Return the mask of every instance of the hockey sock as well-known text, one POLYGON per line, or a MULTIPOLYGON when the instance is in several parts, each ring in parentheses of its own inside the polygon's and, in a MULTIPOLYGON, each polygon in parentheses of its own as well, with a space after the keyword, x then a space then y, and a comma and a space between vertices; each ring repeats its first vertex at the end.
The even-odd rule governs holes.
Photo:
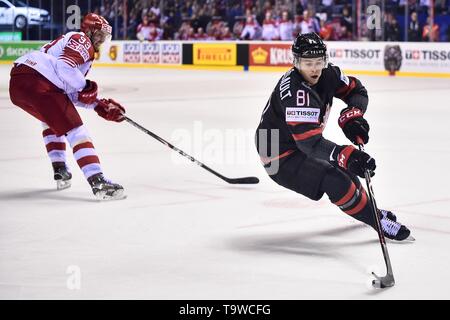
POLYGON ((359 181, 353 179, 340 169, 329 170, 322 183, 322 187, 332 203, 339 207, 343 212, 356 219, 375 228, 375 223, 371 208, 371 205, 367 194, 359 181))
POLYGON ((95 174, 102 173, 99 159, 95 150, 94 146, 84 125, 82 125, 74 129, 73 129, 67 133, 67 139, 73 150, 74 157, 83 173, 86 179, 87 179, 95 174))
POLYGON ((52 163, 66 163, 66 145, 64 136, 56 136, 55 132, 44 123, 43 124, 43 137, 44 141, 47 151, 47 153, 52 163))

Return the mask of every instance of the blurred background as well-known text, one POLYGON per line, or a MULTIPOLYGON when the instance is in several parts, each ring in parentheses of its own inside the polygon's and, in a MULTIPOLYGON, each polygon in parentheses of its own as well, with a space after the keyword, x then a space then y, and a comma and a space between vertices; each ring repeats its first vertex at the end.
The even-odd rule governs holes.
POLYGON ((299 0, 295 1, 279 0, 199 0, 189 1, 167 0, 81 0, 77 1, 59 0, 0 0, 0 41, 41 40, 50 40, 63 33, 70 31, 67 22, 72 12, 69 6, 74 5, 79 6, 81 16, 89 12, 95 12, 105 17, 113 27, 113 40, 145 40, 149 41, 168 40, 187 40, 191 41, 214 40, 249 40, 288 41, 293 39, 296 34, 314 31, 320 34, 326 41, 408 41, 445 42, 450 41, 450 17, 449 12, 450 0, 299 0), (368 21, 374 13, 379 15, 379 28, 367 28, 368 21))

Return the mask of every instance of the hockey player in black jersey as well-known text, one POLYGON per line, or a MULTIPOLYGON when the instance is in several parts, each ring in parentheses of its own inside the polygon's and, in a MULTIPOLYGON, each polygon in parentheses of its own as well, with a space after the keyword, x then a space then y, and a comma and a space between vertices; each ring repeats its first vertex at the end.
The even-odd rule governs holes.
MULTIPOLYGON (((359 136, 366 144, 369 139, 369 125, 364 118, 368 103, 368 92, 358 79, 346 76, 338 67, 328 63, 326 45, 316 33, 298 35, 292 47, 292 51, 294 59, 292 68, 280 79, 263 111, 262 118, 256 133, 257 148, 265 168, 270 177, 280 185, 317 201, 326 193, 332 203, 350 216, 375 228, 375 224, 370 201, 357 176, 364 178, 364 172, 367 168, 373 174, 376 167, 375 160, 367 154, 350 145, 338 145, 322 136, 334 97, 343 100, 348 106, 340 112, 339 124, 347 138, 356 144, 359 136)), ((396 217, 391 211, 379 210, 380 220, 384 234, 387 238, 401 241, 409 237, 410 231, 407 227, 396 221, 396 217)))

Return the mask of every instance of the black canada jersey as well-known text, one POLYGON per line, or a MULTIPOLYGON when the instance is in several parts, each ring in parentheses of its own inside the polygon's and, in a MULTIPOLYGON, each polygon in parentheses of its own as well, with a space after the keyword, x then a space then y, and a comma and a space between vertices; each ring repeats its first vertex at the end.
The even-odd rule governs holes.
POLYGON ((367 92, 359 80, 353 77, 348 77, 336 66, 329 64, 327 68, 323 69, 322 73, 317 84, 311 87, 294 67, 284 74, 277 84, 268 102, 263 111, 262 117, 257 132, 257 147, 264 162, 269 162, 277 158, 284 157, 298 149, 308 155, 314 153, 314 148, 320 144, 322 137, 322 131, 324 130, 333 101, 333 97, 341 98, 349 107, 356 107, 365 112, 368 103, 367 92), (274 137, 279 142, 279 150, 276 156, 271 151, 274 137), (265 150, 260 150, 261 143, 265 143, 265 150), (265 157, 267 150, 270 157, 265 157), (279 129, 275 133, 273 129, 279 129))

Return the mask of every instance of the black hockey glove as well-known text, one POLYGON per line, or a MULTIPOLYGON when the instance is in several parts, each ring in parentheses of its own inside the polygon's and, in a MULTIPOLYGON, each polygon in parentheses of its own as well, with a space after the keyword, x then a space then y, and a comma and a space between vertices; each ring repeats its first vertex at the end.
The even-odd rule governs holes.
POLYGON ((348 146, 342 146, 340 150, 336 150, 338 147, 334 151, 332 156, 338 164, 341 167, 363 178, 365 177, 364 174, 365 170, 370 170, 370 177, 374 176, 374 171, 376 167, 375 159, 366 153, 359 150, 350 145, 348 146))
POLYGON ((354 144, 358 144, 357 139, 358 135, 363 140, 364 144, 368 144, 369 136, 368 134, 370 129, 367 121, 363 117, 363 113, 360 109, 356 108, 347 108, 342 110, 341 114, 338 120, 339 125, 342 129, 347 138, 354 144))

